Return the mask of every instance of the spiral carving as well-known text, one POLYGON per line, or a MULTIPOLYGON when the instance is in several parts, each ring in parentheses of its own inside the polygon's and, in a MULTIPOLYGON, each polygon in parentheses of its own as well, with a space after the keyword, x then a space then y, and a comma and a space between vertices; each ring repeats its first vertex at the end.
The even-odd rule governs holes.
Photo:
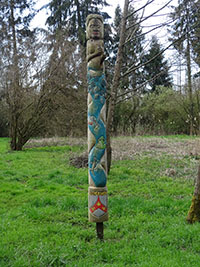
POLYGON ((106 145, 106 130, 105 125, 101 116, 101 112, 103 107, 105 103, 106 88, 106 84, 104 74, 100 75, 102 76, 91 77, 89 70, 88 73, 88 77, 89 93, 91 97, 91 101, 88 105, 88 124, 89 130, 93 135, 95 139, 93 146, 89 152, 89 159, 88 163, 90 175, 96 187, 105 187, 106 183, 106 175, 105 166, 102 166, 101 161, 105 153, 106 145))
POLYGON ((87 38, 87 69, 88 91, 88 159, 89 181, 89 221, 100 222, 108 220, 107 205, 107 190, 106 185, 107 181, 106 162, 106 128, 105 124, 106 102, 106 82, 104 72, 104 61, 105 59, 103 37, 103 18, 99 15, 89 15, 87 19, 87 30, 86 34, 87 38))

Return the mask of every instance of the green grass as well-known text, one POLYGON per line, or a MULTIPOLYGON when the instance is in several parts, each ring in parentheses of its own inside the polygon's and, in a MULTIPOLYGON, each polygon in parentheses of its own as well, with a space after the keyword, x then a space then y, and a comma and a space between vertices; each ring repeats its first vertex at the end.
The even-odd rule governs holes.
POLYGON ((108 180, 109 202, 109 221, 104 224, 104 243, 96 240, 95 225, 87 221, 87 194, 88 186, 87 169, 77 169, 69 165, 69 158, 71 154, 82 152, 84 148, 80 146, 59 146, 30 148, 20 152, 9 152, 8 139, 0 138, 0 266, 16 266, 20 267, 27 266, 117 266, 166 267, 199 266, 200 258, 200 224, 188 225, 185 220, 190 204, 193 191, 194 181, 185 177, 183 170, 186 167, 190 168, 192 158, 178 158, 176 162, 169 155, 164 155, 158 158, 148 155, 141 155, 133 160, 119 161, 114 162, 108 180), (169 177, 164 174, 164 170, 172 165, 176 167, 176 177, 169 177))

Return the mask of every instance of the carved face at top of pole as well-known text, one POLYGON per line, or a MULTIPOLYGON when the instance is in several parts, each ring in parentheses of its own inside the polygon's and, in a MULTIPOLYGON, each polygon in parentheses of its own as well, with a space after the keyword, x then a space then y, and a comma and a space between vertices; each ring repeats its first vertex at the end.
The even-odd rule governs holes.
POLYGON ((86 36, 87 40, 90 39, 98 40, 99 39, 103 39, 104 37, 103 16, 96 14, 92 14, 87 17, 86 27, 87 26, 86 32, 86 36))

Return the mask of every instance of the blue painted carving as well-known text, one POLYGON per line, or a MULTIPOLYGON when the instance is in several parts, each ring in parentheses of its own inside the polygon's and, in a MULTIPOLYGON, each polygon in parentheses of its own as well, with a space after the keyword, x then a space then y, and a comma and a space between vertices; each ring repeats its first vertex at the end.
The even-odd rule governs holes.
POLYGON ((89 129, 95 137, 95 144, 89 153, 89 157, 88 162, 90 175, 96 187, 102 187, 106 186, 106 173, 104 168, 101 163, 101 160, 105 152, 106 146, 106 129, 105 125, 100 116, 101 112, 106 100, 106 85, 105 76, 102 72, 96 71, 96 75, 94 76, 95 69, 92 69, 93 75, 90 75, 91 68, 88 68, 88 76, 87 74, 88 82, 88 91, 92 98, 92 101, 88 107, 88 125, 89 129))

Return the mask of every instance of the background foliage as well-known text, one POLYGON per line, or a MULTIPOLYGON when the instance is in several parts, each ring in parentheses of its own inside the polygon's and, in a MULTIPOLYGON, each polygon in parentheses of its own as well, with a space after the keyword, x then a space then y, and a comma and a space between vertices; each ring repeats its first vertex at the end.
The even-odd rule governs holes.
MULTIPOLYGON (((107 102, 110 102, 110 93, 119 44, 120 25, 123 13, 119 5, 116 9, 114 21, 109 20, 109 15, 102 9, 109 4, 105 1, 51 1, 44 7, 49 13, 46 23, 48 29, 40 29, 31 27, 31 22, 35 15, 34 2, 27 0, 2 1, 0 9, 2 19, 0 23, 1 34, 0 55, 0 136, 10 136, 12 150, 21 150, 25 143, 33 136, 82 136, 86 134, 87 128, 87 90, 85 49, 86 45, 85 34, 85 21, 88 14, 93 12, 102 14, 105 20, 105 48, 107 56, 106 65, 107 86, 108 92, 107 102)), ((170 70, 170 65, 163 51, 163 46, 152 31, 151 38, 147 38, 143 28, 141 13, 130 3, 126 23, 125 42, 123 46, 123 60, 120 71, 120 81, 116 90, 114 103, 115 109, 111 130, 113 135, 120 134, 199 134, 200 128, 200 118, 199 82, 198 73, 191 75, 193 58, 198 65, 199 0, 185 2, 181 0, 177 6, 173 8, 169 17, 173 21, 168 25, 169 33, 169 41, 178 52, 178 56, 185 60, 186 72, 186 78, 185 83, 178 86, 174 84, 170 70)))

